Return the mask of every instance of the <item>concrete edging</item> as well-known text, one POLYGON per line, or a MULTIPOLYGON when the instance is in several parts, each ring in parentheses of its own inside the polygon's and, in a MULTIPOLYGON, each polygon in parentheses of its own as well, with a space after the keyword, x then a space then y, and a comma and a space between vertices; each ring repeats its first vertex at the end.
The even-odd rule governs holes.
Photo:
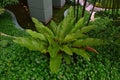
POLYGON ((12 18, 13 23, 14 23, 16 28, 22 30, 24 30, 18 23, 16 18, 13 12, 7 9, 4 10, 9 13, 10 13, 10 14, 12 18))

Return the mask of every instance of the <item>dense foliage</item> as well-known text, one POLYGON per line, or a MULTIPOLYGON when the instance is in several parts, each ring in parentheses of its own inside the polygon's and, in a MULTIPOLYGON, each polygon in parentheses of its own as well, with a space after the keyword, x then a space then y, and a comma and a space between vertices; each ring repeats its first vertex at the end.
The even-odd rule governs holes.
POLYGON ((6 5, 11 5, 17 3, 18 3, 19 0, 0 0, 0 8, 3 7, 8 6, 6 5))
POLYGON ((110 8, 116 9, 120 8, 120 1, 118 0, 96 0, 99 7, 110 8))
POLYGON ((120 0, 87 0, 93 3, 95 3, 95 6, 100 7, 106 9, 104 11, 107 13, 113 15, 111 17, 114 19, 116 19, 116 16, 118 19, 120 15, 119 11, 120 13, 120 0))

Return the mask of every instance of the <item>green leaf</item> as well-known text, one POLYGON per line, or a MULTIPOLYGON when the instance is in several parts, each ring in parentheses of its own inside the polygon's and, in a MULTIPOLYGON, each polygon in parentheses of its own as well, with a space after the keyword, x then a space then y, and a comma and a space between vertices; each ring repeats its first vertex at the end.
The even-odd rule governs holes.
POLYGON ((61 50, 65 52, 65 53, 69 55, 73 55, 71 49, 72 48, 70 48, 66 45, 64 45, 60 47, 61 50))
POLYGON ((43 52, 41 51, 46 50, 45 46, 43 45, 47 45, 42 41, 39 41, 34 39, 30 40, 32 41, 32 45, 33 45, 35 50, 38 51, 43 52))
POLYGON ((45 26, 40 22, 36 19, 34 18, 32 18, 32 20, 35 24, 35 26, 38 32, 42 33, 43 34, 47 37, 48 36, 52 36, 53 38, 54 35, 52 31, 47 27, 45 26))
POLYGON ((74 41, 72 46, 76 47, 87 46, 95 46, 104 44, 104 41, 100 39, 92 38, 85 38, 87 39, 82 39, 76 40, 75 43, 74 41))
POLYGON ((87 60, 88 61, 90 61, 90 55, 84 50, 76 48, 72 48, 72 51, 76 54, 81 56, 87 60))
POLYGON ((77 23, 76 23, 74 27, 71 31, 71 33, 73 33, 77 31, 79 29, 84 26, 84 17, 82 18, 80 18, 77 23))
POLYGON ((33 45, 32 44, 32 40, 31 40, 28 38, 17 37, 14 41, 13 39, 14 42, 20 44, 22 46, 26 47, 30 50, 34 50, 35 49, 33 45))
POLYGON ((26 32, 30 34, 33 38, 40 38, 38 39, 46 41, 46 39, 44 35, 35 31, 33 31, 29 29, 27 29, 26 32))
POLYGON ((62 61, 62 54, 58 54, 54 57, 50 57, 50 69, 52 73, 57 73, 59 69, 60 65, 62 61))
POLYGON ((80 31, 82 33, 86 33, 96 28, 96 26, 94 25, 89 25, 91 26, 86 26, 81 28, 80 31))
POLYGON ((115 44, 118 45, 120 44, 120 38, 116 40, 115 39, 115 44))
POLYGON ((63 41, 63 43, 69 43, 74 41, 78 39, 83 39, 89 37, 87 35, 76 32, 77 33, 69 34, 67 35, 63 41))
POLYGON ((74 26, 73 27, 75 19, 73 19, 69 21, 65 21, 65 24, 62 25, 64 27, 61 29, 61 31, 60 31, 60 37, 63 40, 66 37, 67 34, 69 34, 72 29, 74 26), (66 25, 65 25, 66 24, 66 25))
POLYGON ((78 39, 83 39, 88 38, 88 35, 76 32, 77 33, 74 33, 75 38, 78 39))
POLYGON ((9 41, 7 40, 1 40, 0 42, 0 46, 3 47, 7 47, 7 46, 9 43, 9 41))
POLYGON ((0 7, 0 15, 4 13, 5 11, 5 9, 0 7))
POLYGON ((48 51, 50 55, 50 57, 55 57, 59 51, 60 49, 59 45, 56 43, 54 43, 48 47, 48 51))
POLYGON ((55 36, 57 34, 57 30, 56 32, 57 28, 57 25, 52 19, 50 23, 50 28, 54 34, 55 36))
POLYGON ((57 32, 56 37, 60 42, 60 38, 59 40, 60 36, 60 32, 62 27, 62 20, 57 27, 57 32))
POLYGON ((70 34, 70 32, 74 26, 73 26, 75 21, 74 14, 74 12, 73 7, 70 7, 67 15, 63 20, 61 25, 60 34, 59 32, 60 36, 59 34, 59 39, 62 41, 69 32, 70 34))
POLYGON ((73 41, 77 39, 76 38, 74 34, 69 34, 64 38, 63 43, 68 43, 73 41))
POLYGON ((42 42, 39 42, 36 40, 28 38, 16 37, 16 39, 12 41, 14 41, 16 43, 20 44, 20 45, 25 47, 29 49, 30 50, 40 51, 41 52, 46 50, 45 46, 46 44, 41 41, 42 42))
POLYGON ((63 54, 63 57, 66 63, 66 64, 70 64, 71 62, 71 56, 66 54, 63 54))

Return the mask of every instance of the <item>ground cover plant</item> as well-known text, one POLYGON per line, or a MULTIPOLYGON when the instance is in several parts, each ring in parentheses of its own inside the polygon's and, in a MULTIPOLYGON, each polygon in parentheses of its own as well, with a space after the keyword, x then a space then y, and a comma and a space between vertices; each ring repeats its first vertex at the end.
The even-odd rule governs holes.
POLYGON ((0 0, 0 8, 3 7, 7 7, 5 6, 10 5, 18 3, 18 0, 0 0))
MULTIPOLYGON (((59 70, 58 74, 51 74, 49 70, 49 64, 48 66, 49 61, 47 57, 48 56, 43 55, 36 51, 30 51, 26 48, 20 46, 12 41, 11 38, 0 36, 0 41, 4 40, 8 40, 9 41, 7 46, 4 46, 6 47, 0 45, 0 79, 3 80, 15 80, 20 79, 25 80, 29 79, 36 80, 120 80, 120 66, 119 68, 120 62, 120 54, 119 49, 120 51, 120 46, 119 44, 115 42, 118 37, 119 39, 119 32, 120 30, 118 25, 117 28, 109 23, 105 23, 106 27, 105 25, 104 28, 101 29, 102 31, 98 33, 98 31, 93 31, 89 33, 91 37, 95 37, 107 39, 109 40, 109 43, 106 45, 95 47, 98 50, 99 54, 100 55, 97 55, 93 54, 90 62, 89 62, 85 60, 80 56, 77 56, 76 58, 77 62, 76 63, 72 61, 70 65, 62 64, 60 67, 60 72, 59 70)), ((20 31, 15 28, 13 23, 11 22, 11 18, 9 14, 5 13, 4 12, 4 17, 0 18, 0 32, 3 32, 10 35, 19 36, 26 36, 24 31, 20 31)), ((99 21, 94 24, 98 24, 100 20, 97 20, 99 21)), ((99 26, 102 27, 102 26, 103 25, 99 26)))

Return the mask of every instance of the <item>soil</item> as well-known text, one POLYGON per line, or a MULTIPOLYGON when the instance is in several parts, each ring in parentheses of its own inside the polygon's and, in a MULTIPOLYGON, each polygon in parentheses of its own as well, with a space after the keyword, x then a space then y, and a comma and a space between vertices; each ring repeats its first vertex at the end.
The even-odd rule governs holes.
POLYGON ((13 12, 15 15, 19 25, 23 28, 26 29, 30 29, 34 30, 35 29, 34 24, 31 19, 28 7, 27 0, 20 0, 20 2, 19 3, 15 5, 7 6, 6 8, 13 12))
MULTIPOLYGON (((15 5, 7 6, 6 8, 13 12, 15 15, 19 25, 23 28, 26 29, 30 29, 35 30, 35 28, 34 24, 31 19, 29 10, 27 0, 19 0, 19 3, 15 5)), ((65 6, 60 9, 54 8, 53 9, 53 18, 52 19, 57 23, 58 23, 63 19, 64 15, 63 14, 66 9, 71 5, 67 4, 65 6)))

